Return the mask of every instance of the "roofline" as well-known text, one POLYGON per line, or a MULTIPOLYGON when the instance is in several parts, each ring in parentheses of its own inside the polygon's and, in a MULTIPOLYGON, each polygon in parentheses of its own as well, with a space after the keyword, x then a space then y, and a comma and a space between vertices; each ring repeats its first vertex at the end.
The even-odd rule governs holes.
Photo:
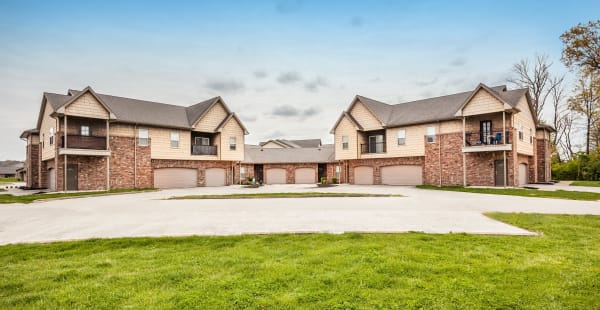
POLYGON ((221 132, 222 128, 228 123, 231 118, 235 119, 242 128, 244 132, 244 135, 248 135, 249 133, 248 131, 241 121, 237 116, 235 113, 230 113, 217 127, 215 130, 217 132, 221 132))
POLYGON ((368 99, 370 100, 379 102, 383 104, 387 104, 364 96, 359 95, 355 95, 354 99, 351 104, 347 111, 350 111, 352 107, 356 104, 357 101, 360 101, 365 107, 372 115, 382 126, 382 127, 386 125, 382 120, 378 118, 376 114, 365 104, 359 99, 362 98, 368 99))
POLYGON ((65 114, 66 110, 67 107, 81 97, 86 93, 88 92, 106 109, 109 114, 109 119, 116 119, 116 115, 114 113, 108 106, 95 92, 92 88, 91 86, 87 86, 77 95, 74 96, 68 101, 56 110, 55 111, 56 113, 65 114))
POLYGON ((479 90, 483 89, 495 98, 500 101, 503 105, 504 110, 509 110, 513 108, 512 106, 503 99, 493 90, 489 87, 483 83, 479 83, 478 85, 461 105, 459 109, 455 112, 455 116, 463 116, 463 110, 465 107, 472 99, 478 92, 479 90))
POLYGON ((220 96, 218 96, 208 99, 209 100, 213 99, 212 100, 212 101, 208 107, 190 124, 194 128, 200 120, 211 110, 214 105, 220 101, 222 104, 228 115, 232 113, 224 101, 220 96))
POLYGON ((355 120, 354 119, 348 112, 345 111, 344 110, 330 131, 330 134, 334 134, 335 132, 335 130, 343 118, 343 117, 347 117, 350 121, 354 125, 357 130, 363 130, 362 126, 355 120))

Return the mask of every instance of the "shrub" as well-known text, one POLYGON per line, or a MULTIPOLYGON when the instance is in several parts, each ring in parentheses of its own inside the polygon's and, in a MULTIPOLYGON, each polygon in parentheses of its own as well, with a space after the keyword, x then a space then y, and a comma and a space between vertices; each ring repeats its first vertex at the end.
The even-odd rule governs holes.
POLYGON ((322 177, 320 181, 322 185, 323 184, 327 184, 327 178, 326 177, 322 177))
POLYGON ((338 184, 338 179, 335 177, 332 178, 332 183, 334 184, 338 184))

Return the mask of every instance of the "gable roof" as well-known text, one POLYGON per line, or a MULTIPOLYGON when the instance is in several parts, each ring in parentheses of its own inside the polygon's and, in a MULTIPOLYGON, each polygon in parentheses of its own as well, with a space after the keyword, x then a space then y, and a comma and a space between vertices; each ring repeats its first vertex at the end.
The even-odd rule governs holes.
POLYGON ((106 104, 102 98, 101 99, 89 85, 80 92, 71 96, 71 98, 66 102, 60 106, 54 111, 60 113, 64 113, 66 109, 69 105, 73 103, 79 98, 85 94, 88 93, 92 95, 107 111, 109 114, 109 119, 115 119, 116 117, 111 108, 106 104))
POLYGON ((273 163, 325 163, 334 161, 334 148, 332 144, 327 144, 317 148, 262 148, 261 146, 253 145, 245 145, 245 152, 244 163, 266 164, 273 163))
POLYGON ((335 130, 343 118, 347 118, 355 127, 358 130, 363 130, 362 126, 347 112, 345 111, 344 110, 330 131, 331 135, 335 133, 335 130))
POLYGON ((267 141, 259 143, 260 146, 263 146, 269 143, 274 143, 279 145, 285 148, 316 148, 321 147, 322 143, 321 139, 301 139, 297 140, 277 139, 272 139, 267 141))
POLYGON ((217 132, 221 132, 223 128, 229 121, 229 120, 233 119, 238 122, 238 123, 244 132, 245 135, 249 134, 248 130, 246 128, 241 121, 237 116, 235 113, 229 113, 229 115, 219 124, 215 130, 217 132))
MULTIPOLYGON (((490 87, 480 83, 474 90, 453 94, 390 105, 373 99, 358 95, 353 100, 348 111, 355 104, 356 100, 362 102, 371 113, 382 123, 384 127, 394 127, 432 122, 444 120, 457 119, 456 113, 461 110, 464 106, 480 89, 484 89, 499 100, 508 105, 508 107, 515 108, 520 98, 528 92, 526 89, 507 90, 505 85, 490 87)), ((338 120, 332 130, 332 133, 340 122, 342 117, 346 116, 352 120, 351 116, 345 111, 338 120)), ((354 119, 355 126, 360 126, 354 119)))

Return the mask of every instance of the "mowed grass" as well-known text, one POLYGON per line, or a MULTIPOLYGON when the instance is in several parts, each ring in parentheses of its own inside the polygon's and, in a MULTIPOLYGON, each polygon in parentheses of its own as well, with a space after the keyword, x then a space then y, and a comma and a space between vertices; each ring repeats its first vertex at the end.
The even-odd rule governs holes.
POLYGON ((16 178, 0 178, 0 184, 8 184, 17 182, 21 182, 16 178))
POLYGON ((250 308, 375 309, 379 308, 436 309, 526 308, 533 309, 592 309, 600 306, 600 216, 543 215, 539 214, 491 214, 493 218, 542 233, 538 237, 470 235, 460 234, 432 235, 417 233, 393 234, 347 234, 265 235, 221 237, 153 238, 95 240, 46 244, 9 245, 0 247, 0 308, 118 308, 225 309, 250 308))
POLYGON ((574 181, 570 183, 570 186, 579 186, 596 187, 600 187, 600 181, 574 181))
POLYGON ((600 193, 590 192, 557 190, 551 191, 531 189, 511 188, 476 188, 457 186, 443 186, 441 187, 429 185, 419 185, 416 187, 422 189, 435 190, 450 191, 474 193, 486 194, 505 195, 529 197, 562 199, 575 200, 586 200, 593 201, 600 200, 600 193))
POLYGON ((23 203, 27 204, 37 200, 48 199, 53 199, 90 196, 112 195, 116 194, 127 193, 131 193, 149 191, 154 191, 157 189, 147 188, 142 189, 117 189, 106 191, 75 192, 67 193, 58 193, 36 194, 25 195, 17 196, 10 194, 0 194, 0 204, 19 203, 23 203))
POLYGON ((402 195, 396 194, 375 194, 353 193, 340 193, 318 192, 291 192, 287 193, 248 193, 226 194, 204 195, 198 195, 176 196, 168 199, 241 199, 264 198, 312 198, 335 197, 402 197, 402 195))

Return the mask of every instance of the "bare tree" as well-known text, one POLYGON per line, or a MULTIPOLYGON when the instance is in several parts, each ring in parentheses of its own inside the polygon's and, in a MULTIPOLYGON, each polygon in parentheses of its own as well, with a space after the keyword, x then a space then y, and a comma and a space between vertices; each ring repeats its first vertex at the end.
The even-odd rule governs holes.
POLYGON ((568 153, 567 150, 561 149, 562 145, 560 141, 563 139, 565 134, 564 129, 565 123, 564 119, 569 112, 568 108, 565 102, 564 85, 563 87, 564 76, 556 77, 551 78, 550 83, 556 86, 550 90, 550 96, 552 111, 552 124, 556 131, 552 136, 552 145, 555 149, 555 153, 557 154, 559 161, 563 155, 568 153))
POLYGON ((576 87, 574 96, 569 99, 569 108, 583 116, 585 121, 586 141, 586 154, 589 154, 591 145, 592 132, 600 118, 600 78, 591 71, 582 71, 576 87))
POLYGON ((523 59, 513 65, 512 71, 515 76, 507 81, 514 84, 518 87, 529 89, 535 114, 538 121, 541 120, 541 114, 548 98, 556 87, 562 82, 563 78, 552 78, 549 70, 553 63, 548 60, 548 55, 536 55, 535 62, 532 68, 528 59, 523 59))
POLYGON ((572 135, 575 128, 576 118, 576 114, 570 110, 566 110, 566 113, 562 115, 559 121, 561 124, 561 137, 558 141, 559 147, 563 150, 565 159, 568 160, 572 159, 574 154, 574 146, 572 142, 572 135))

